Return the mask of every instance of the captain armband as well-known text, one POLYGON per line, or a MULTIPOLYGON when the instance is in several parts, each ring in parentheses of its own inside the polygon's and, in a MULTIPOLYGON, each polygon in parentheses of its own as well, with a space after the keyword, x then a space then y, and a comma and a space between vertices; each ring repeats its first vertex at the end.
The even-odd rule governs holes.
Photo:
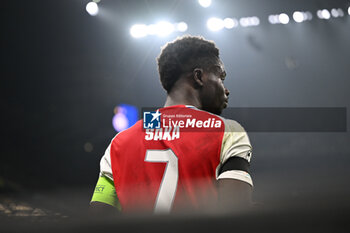
POLYGON ((249 174, 249 168, 250 164, 247 160, 237 156, 235 156, 230 158, 221 166, 219 170, 217 179, 234 179, 242 181, 247 183, 253 186, 253 183, 250 175, 249 174))
POLYGON ((101 202, 115 207, 119 210, 121 210, 121 208, 116 192, 113 181, 104 176, 100 176, 95 188, 95 189, 91 202, 101 202))

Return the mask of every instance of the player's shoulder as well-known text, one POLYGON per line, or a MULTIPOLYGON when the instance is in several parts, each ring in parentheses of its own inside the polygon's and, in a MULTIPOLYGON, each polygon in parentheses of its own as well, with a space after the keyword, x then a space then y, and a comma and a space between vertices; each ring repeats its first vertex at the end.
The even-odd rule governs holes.
POLYGON ((219 115, 202 110, 201 110, 197 108, 192 108, 192 110, 197 112, 201 114, 204 114, 208 116, 213 117, 217 119, 222 121, 225 127, 225 132, 245 132, 245 130, 243 126, 238 122, 235 120, 223 117, 219 115))
POLYGON ((200 112, 203 114, 207 114, 209 116, 214 117, 224 122, 225 128, 232 130, 239 131, 244 131, 244 129, 241 125, 241 124, 236 121, 232 119, 226 118, 219 115, 202 110, 195 108, 192 110, 200 112))
POLYGON ((228 132, 245 132, 245 130, 243 126, 238 122, 236 120, 225 118, 220 116, 220 117, 223 121, 225 125, 225 131, 228 132))

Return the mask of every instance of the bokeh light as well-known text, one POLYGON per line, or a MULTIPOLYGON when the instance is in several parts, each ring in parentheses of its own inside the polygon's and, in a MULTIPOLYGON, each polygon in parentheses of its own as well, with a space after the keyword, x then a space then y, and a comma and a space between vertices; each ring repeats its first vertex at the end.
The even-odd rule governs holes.
POLYGON ((198 0, 199 3, 202 7, 206 8, 210 6, 212 2, 211 0, 198 0))
POLYGON ((91 2, 87 3, 86 7, 86 11, 92 16, 94 16, 98 14, 99 10, 98 6, 96 2, 91 2))
POLYGON ((209 30, 214 31, 218 31, 224 28, 224 22, 223 20, 218 18, 213 17, 209 19, 208 18, 207 24, 207 28, 208 26, 209 30))

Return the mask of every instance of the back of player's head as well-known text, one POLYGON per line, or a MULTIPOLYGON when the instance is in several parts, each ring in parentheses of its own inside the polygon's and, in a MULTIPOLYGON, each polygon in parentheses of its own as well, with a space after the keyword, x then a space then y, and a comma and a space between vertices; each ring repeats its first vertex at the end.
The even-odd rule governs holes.
POLYGON ((157 59, 158 67, 160 78, 161 83, 164 89, 169 93, 174 85, 181 75, 188 72, 192 72, 196 68, 201 68, 205 70, 211 65, 214 65, 219 57, 219 50, 216 46, 214 42, 206 40, 202 37, 198 36, 182 36, 184 37, 179 37, 173 41, 168 43, 163 47, 159 56, 157 59))

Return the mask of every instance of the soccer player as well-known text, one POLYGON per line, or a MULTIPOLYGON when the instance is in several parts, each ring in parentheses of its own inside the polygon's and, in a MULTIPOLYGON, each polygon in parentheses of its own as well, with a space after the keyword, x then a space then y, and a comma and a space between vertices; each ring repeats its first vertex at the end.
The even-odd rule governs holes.
POLYGON ((95 208, 103 206, 113 206, 124 212, 142 211, 158 213, 166 213, 184 210, 206 211, 211 210, 228 212, 250 205, 253 182, 248 172, 252 152, 252 148, 246 132, 237 122, 220 117, 222 110, 227 107, 229 91, 223 86, 226 74, 223 64, 219 57, 219 50, 214 43, 201 37, 189 36, 183 36, 165 45, 157 59, 161 84, 167 92, 167 96, 164 107, 152 112, 144 113, 144 119, 139 121, 132 127, 117 134, 111 142, 101 160, 100 165, 100 175, 90 204, 95 208))

